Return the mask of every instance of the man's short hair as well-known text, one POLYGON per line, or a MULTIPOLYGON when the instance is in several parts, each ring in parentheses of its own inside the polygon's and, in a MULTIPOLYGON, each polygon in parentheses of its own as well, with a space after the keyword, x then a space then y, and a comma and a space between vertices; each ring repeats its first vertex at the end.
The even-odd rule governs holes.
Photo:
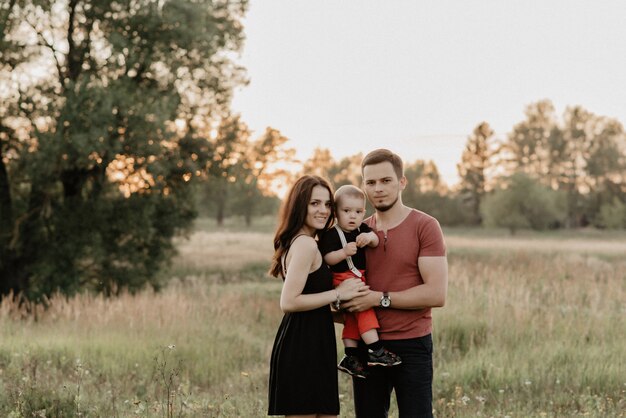
POLYGON ((365 193, 359 188, 353 185, 343 185, 337 189, 334 195, 335 202, 336 208, 340 204, 342 199, 346 197, 361 198, 365 202, 366 198, 365 193))
POLYGON ((403 162, 401 158, 396 154, 387 149, 376 149, 367 154, 363 159, 361 165, 362 175, 365 166, 378 164, 384 162, 389 162, 391 163, 396 174, 399 180, 403 177, 403 162))

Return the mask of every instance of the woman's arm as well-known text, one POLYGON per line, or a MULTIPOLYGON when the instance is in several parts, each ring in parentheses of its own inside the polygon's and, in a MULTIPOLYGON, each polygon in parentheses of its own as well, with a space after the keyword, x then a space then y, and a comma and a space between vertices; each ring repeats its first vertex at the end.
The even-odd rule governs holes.
POLYGON ((287 275, 284 282, 280 300, 280 307, 283 312, 295 312, 312 310, 334 302, 338 299, 345 301, 359 295, 366 295, 369 291, 369 287, 363 284, 360 279, 351 279, 345 280, 335 289, 312 294, 302 294, 309 273, 317 267, 322 261, 316 242, 313 238, 304 236, 298 238, 293 242, 286 261, 287 269, 287 275))

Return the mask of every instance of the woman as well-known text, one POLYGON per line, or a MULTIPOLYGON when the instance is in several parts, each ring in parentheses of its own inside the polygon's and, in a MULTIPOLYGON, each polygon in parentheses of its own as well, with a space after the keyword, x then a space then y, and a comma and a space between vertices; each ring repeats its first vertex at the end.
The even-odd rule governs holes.
POLYGON ((280 307, 285 314, 279 328, 273 347, 270 365, 269 392, 269 415, 324 417, 335 417, 339 414, 338 381, 336 366, 337 355, 334 326, 330 306, 368 293, 368 287, 358 279, 349 279, 333 290, 331 271, 323 261, 316 239, 318 233, 328 228, 334 219, 333 210, 332 191, 327 181, 317 176, 303 176, 296 181, 283 204, 274 243, 275 252, 270 273, 276 277, 281 276, 284 281, 280 299, 280 307))

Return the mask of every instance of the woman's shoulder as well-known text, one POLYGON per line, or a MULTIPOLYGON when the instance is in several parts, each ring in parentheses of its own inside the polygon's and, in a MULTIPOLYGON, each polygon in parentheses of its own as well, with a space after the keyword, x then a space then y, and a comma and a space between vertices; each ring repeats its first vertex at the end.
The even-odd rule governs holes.
POLYGON ((305 251, 317 251, 318 246, 317 245, 317 241, 312 237, 308 235, 303 234, 295 237, 291 244, 292 250, 305 251))
POLYGON ((320 254, 317 243, 313 237, 306 235, 299 235, 292 242, 287 259, 288 266, 292 260, 298 260, 298 264, 302 263, 305 265, 313 264, 320 254))

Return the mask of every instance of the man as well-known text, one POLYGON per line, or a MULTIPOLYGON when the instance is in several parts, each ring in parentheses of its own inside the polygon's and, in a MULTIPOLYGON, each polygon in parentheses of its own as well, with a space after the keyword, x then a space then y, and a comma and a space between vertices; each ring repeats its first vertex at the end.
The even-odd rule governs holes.
POLYGON ((398 354, 403 360, 401 365, 391 368, 370 368, 367 379, 353 379, 356 416, 362 418, 387 417, 392 391, 395 389, 400 418, 432 417, 432 323, 431 308, 444 306, 447 290, 447 262, 445 245, 441 229, 436 219, 422 212, 404 205, 401 194, 408 182, 403 174, 403 163, 399 156, 386 149, 378 149, 365 156, 361 164, 365 193, 377 212, 365 221, 379 236, 380 244, 375 248, 367 248, 367 283, 372 291, 368 294, 341 305, 350 311, 359 312, 375 306, 380 325, 379 334, 386 347, 398 354))

